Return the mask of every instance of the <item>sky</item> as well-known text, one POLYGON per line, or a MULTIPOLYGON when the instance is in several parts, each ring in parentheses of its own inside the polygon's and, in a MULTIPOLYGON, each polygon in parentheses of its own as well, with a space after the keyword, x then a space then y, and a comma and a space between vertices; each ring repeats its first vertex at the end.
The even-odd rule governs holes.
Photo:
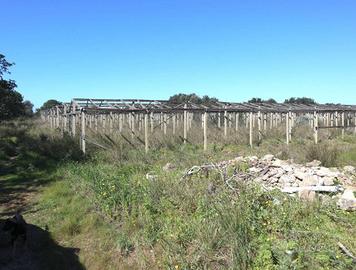
POLYGON ((122 1, 96 0, 64 0, 60 1, 46 0, 0 0, 0 52, 6 56, 7 60, 16 63, 8 77, 17 81, 19 92, 38 107, 50 98, 69 102, 73 97, 94 98, 135 98, 166 99, 177 93, 192 93, 213 96, 225 101, 243 102, 253 97, 272 98, 282 102, 289 97, 311 97, 322 103, 330 102, 356 104, 356 1, 352 0, 256 0, 244 1, 208 0, 122 1))

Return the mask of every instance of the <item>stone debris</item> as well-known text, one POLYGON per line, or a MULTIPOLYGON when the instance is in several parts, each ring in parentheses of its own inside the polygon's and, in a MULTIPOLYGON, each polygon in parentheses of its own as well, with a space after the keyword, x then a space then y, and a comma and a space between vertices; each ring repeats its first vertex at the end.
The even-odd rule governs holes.
POLYGON ((356 171, 355 172, 355 167, 351 166, 344 166, 343 170, 348 173, 354 174, 356 171))
MULTIPOLYGON (((309 162, 304 165, 295 163, 291 160, 281 160, 270 154, 260 158, 253 156, 243 157, 239 156, 232 160, 223 161, 215 165, 221 168, 226 168, 231 165, 236 167, 236 171, 240 169, 239 164, 244 164, 243 168, 248 171, 240 174, 246 174, 250 175, 249 179, 256 181, 268 189, 278 188, 282 191, 291 194, 297 193, 299 198, 309 201, 314 200, 318 195, 329 194, 335 195, 339 200, 338 205, 345 210, 356 210, 356 200, 354 192, 350 188, 356 185, 356 169, 352 166, 346 166, 342 169, 322 167, 320 161, 316 160, 309 162)), ((239 175, 237 172, 236 176, 238 179, 239 175)))
POLYGON ((346 189, 343 193, 338 201, 338 205, 341 209, 345 210, 352 211, 356 210, 356 204, 355 191, 352 189, 346 189))

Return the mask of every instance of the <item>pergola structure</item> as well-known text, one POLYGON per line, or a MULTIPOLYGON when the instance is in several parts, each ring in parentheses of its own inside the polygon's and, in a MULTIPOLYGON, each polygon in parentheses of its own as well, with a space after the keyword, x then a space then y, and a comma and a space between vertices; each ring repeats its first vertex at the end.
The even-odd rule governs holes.
POLYGON ((171 124, 173 136, 182 125, 183 131, 183 142, 187 143, 187 134, 192 125, 192 121, 201 121, 201 127, 203 131, 203 138, 204 150, 206 150, 208 140, 207 136, 208 120, 214 118, 218 128, 224 128, 224 136, 227 136, 227 130, 234 124, 236 132, 243 126, 249 129, 249 144, 253 147, 253 132, 257 121, 258 139, 261 140, 262 130, 271 129, 283 123, 286 129, 286 144, 290 143, 292 135, 292 129, 295 125, 297 119, 303 117, 313 130, 315 143, 318 143, 318 130, 322 128, 341 128, 344 136, 345 129, 353 127, 356 133, 356 105, 314 104, 310 105, 302 104, 270 103, 251 103, 217 102, 209 104, 196 104, 189 102, 177 104, 164 100, 132 99, 101 99, 75 98, 70 101, 42 112, 43 119, 47 121, 52 128, 59 128, 64 132, 69 132, 72 136, 76 136, 78 125, 80 129, 81 150, 85 153, 85 147, 87 139, 86 134, 86 127, 94 127, 95 131, 105 130, 109 133, 116 131, 120 132, 127 127, 133 136, 137 127, 144 130, 144 138, 145 150, 149 151, 149 133, 152 133, 154 128, 158 126, 162 129, 163 133, 167 135, 167 126, 171 124), (113 128, 116 123, 117 129, 113 128))

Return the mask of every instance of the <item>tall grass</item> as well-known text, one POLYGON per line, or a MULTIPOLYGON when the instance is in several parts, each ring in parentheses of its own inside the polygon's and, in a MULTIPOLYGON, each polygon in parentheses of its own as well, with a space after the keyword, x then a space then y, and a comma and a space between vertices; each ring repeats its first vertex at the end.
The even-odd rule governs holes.
POLYGON ((58 166, 57 178, 63 179, 44 198, 40 205, 48 211, 46 218, 52 220, 51 225, 59 227, 60 233, 70 239, 90 234, 87 230, 99 229, 98 217, 89 222, 86 215, 101 216, 115 228, 101 237, 100 249, 117 255, 126 260, 133 260, 143 269, 321 269, 351 269, 353 263, 339 251, 336 242, 341 241, 355 254, 356 217, 337 209, 327 198, 308 204, 275 191, 267 192, 250 183, 239 183, 236 191, 231 191, 216 174, 198 174, 183 180, 181 176, 189 166, 224 160, 240 155, 260 155, 272 153, 285 158, 292 158, 300 162, 318 158, 326 165, 334 166, 334 159, 327 158, 323 159, 323 155, 330 155, 355 143, 340 139, 328 141, 326 150, 320 146, 311 147, 309 136, 293 139, 288 148, 276 129, 276 136, 266 136, 264 141, 252 150, 244 140, 230 134, 225 141, 218 132, 205 153, 200 145, 200 137, 191 131, 192 138, 196 141, 183 145, 168 136, 155 138, 158 147, 145 154, 140 142, 130 144, 120 137, 96 135, 97 140, 111 148, 107 151, 100 151, 92 145, 88 145, 88 157, 83 159, 77 146, 78 138, 62 137, 55 134, 41 135, 42 130, 30 131, 30 138, 21 135, 26 142, 25 152, 32 151, 45 157, 44 152, 55 162, 61 161, 58 166), (161 168, 168 162, 173 163, 175 168, 166 172, 161 168), (212 193, 209 186, 216 187, 212 193))
POLYGON ((238 187, 238 192, 233 192, 215 175, 195 175, 189 179, 181 180, 183 165, 208 162, 210 157, 202 155, 194 149, 186 148, 183 152, 191 159, 182 163, 177 162, 177 168, 168 172, 162 170, 162 159, 175 156, 176 151, 164 150, 153 153, 149 162, 144 155, 128 155, 130 159, 123 161, 111 160, 107 153, 83 164, 73 163, 63 168, 60 172, 71 184, 74 189, 91 200, 93 204, 119 225, 119 235, 115 240, 122 256, 130 256, 131 253, 140 254, 135 256, 141 265, 145 268, 152 264, 159 268, 200 269, 219 269, 223 268, 236 269, 275 269, 302 268, 312 264, 313 269, 326 268, 342 269, 350 265, 350 261, 340 255, 335 240, 340 239, 352 249, 356 248, 348 236, 350 232, 350 224, 355 224, 355 218, 341 212, 332 205, 322 206, 317 202, 311 205, 307 205, 277 192, 264 192, 256 186, 242 182, 238 187), (349 223, 331 221, 329 216, 336 214, 347 219, 349 223), (208 185, 214 185, 217 190, 213 193, 208 191, 208 185), (154 259, 147 255, 147 250, 152 250, 154 259), (153 177, 148 179, 144 176, 148 173, 153 177), (305 233, 313 235, 305 239, 305 233), (337 259, 334 254, 339 254, 337 259))

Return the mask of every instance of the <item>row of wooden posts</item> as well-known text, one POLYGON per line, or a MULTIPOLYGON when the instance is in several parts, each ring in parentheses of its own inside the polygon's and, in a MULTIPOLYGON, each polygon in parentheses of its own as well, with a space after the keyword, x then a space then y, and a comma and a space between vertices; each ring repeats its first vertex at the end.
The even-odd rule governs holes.
POLYGON ((144 130, 144 137, 145 151, 149 152, 149 132, 152 134, 155 128, 159 127, 165 135, 167 132, 167 127, 172 121, 172 134, 175 135, 179 126, 183 123, 183 142, 187 144, 187 138, 188 132, 192 125, 193 121, 201 121, 201 127, 203 131, 203 148, 207 151, 208 143, 208 119, 213 119, 220 130, 223 121, 224 136, 226 137, 228 133, 228 129, 234 124, 236 133, 242 125, 249 129, 249 145, 253 147, 253 133, 257 121, 258 137, 258 141, 262 140, 263 131, 274 128, 285 122, 286 145, 290 143, 292 139, 292 129, 298 120, 304 119, 314 131, 314 140, 317 145, 318 141, 318 133, 320 128, 341 128, 343 137, 347 127, 353 127, 356 134, 356 116, 354 112, 337 111, 320 113, 316 111, 304 113, 289 112, 285 113, 275 112, 230 112, 226 111, 222 112, 193 112, 186 110, 175 112, 119 112, 111 112, 97 113, 90 111, 81 110, 74 113, 64 113, 57 107, 42 115, 43 119, 47 121, 51 128, 57 128, 65 132, 69 132, 73 137, 76 136, 76 127, 80 124, 80 141, 81 149, 85 154, 86 150, 86 141, 89 141, 86 135, 86 129, 89 128, 95 132, 99 132, 99 127, 112 133, 114 129, 114 122, 118 123, 118 132, 122 132, 126 123, 133 139, 135 135, 135 129, 144 130))

